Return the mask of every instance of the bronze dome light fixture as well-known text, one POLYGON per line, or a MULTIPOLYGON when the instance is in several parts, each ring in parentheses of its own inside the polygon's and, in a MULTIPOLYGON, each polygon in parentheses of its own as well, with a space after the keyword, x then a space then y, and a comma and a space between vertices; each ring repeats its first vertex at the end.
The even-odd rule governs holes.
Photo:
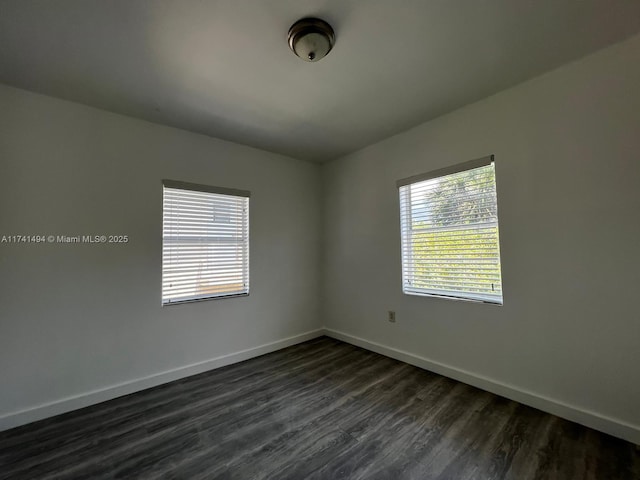
POLYGON ((297 56, 306 61, 311 62, 316 62, 323 58, 329 53, 333 46, 335 41, 335 35, 331 26, 326 22, 320 19, 310 17, 299 20, 292 25, 288 33, 288 42, 291 49, 297 56))

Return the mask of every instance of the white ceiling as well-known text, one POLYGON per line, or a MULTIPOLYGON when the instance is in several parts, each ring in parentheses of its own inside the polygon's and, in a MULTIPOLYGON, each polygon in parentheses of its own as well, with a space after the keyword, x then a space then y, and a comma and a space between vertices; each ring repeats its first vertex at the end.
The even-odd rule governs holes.
POLYGON ((159 0, 0 0, 0 82, 307 160, 324 161, 346 154, 640 32, 640 0, 159 0), (303 62, 290 52, 286 39, 289 26, 303 16, 319 16, 333 25, 337 36, 334 50, 319 63, 303 62))

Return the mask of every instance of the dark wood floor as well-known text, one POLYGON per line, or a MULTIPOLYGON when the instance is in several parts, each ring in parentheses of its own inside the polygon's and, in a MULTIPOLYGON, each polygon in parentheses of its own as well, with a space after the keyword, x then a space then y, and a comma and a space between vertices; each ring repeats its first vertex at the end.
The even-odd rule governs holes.
POLYGON ((466 479, 569 480, 573 479, 622 480, 640 479, 640 452, 634 445, 432 373, 335 340, 324 337, 251 360, 0 433, 0 479, 243 479, 331 479, 466 479))

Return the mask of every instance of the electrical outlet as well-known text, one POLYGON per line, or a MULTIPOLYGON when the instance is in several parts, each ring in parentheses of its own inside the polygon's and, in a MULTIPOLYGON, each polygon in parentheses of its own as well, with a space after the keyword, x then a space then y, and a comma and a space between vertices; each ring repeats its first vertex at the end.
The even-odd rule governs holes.
POLYGON ((388 321, 392 323, 395 323, 396 321, 395 311, 388 311, 388 321))

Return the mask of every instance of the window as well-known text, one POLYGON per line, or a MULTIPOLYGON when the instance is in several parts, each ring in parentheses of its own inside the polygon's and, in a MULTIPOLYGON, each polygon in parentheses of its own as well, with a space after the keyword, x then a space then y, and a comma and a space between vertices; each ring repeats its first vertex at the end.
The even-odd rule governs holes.
POLYGON ((501 277, 495 172, 492 156, 444 169, 398 181, 400 201, 403 287, 404 294, 435 296, 479 301, 498 304, 503 304, 501 277))
POLYGON ((245 295, 249 294, 249 192, 238 190, 205 186, 167 180, 163 180, 163 251, 162 274, 162 305, 213 298, 245 295))

